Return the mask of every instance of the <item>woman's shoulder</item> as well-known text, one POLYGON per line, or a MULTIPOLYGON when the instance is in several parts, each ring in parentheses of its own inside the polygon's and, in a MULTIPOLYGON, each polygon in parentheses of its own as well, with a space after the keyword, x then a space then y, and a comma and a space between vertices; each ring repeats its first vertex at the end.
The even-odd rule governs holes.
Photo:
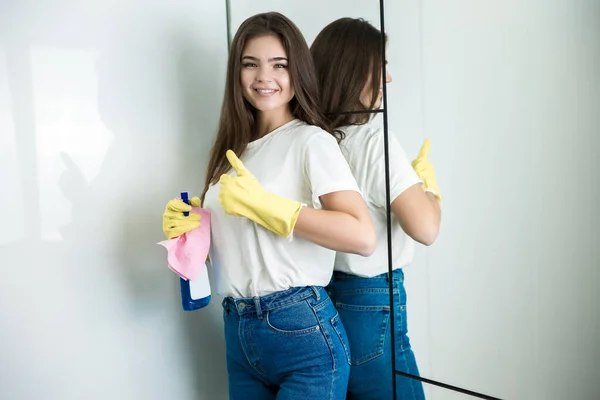
MULTIPOLYGON (((366 123, 368 124, 356 125, 352 125, 341 127, 340 130, 345 134, 342 143, 346 142, 347 144, 356 143, 372 143, 383 142, 384 136, 384 130, 382 127, 372 124, 366 123)), ((388 131, 389 136, 393 134, 388 131)))
POLYGON ((292 134, 295 138, 307 143, 313 140, 318 140, 320 139, 337 142, 334 136, 319 126, 313 125, 301 120, 295 120, 297 121, 294 125, 292 134))

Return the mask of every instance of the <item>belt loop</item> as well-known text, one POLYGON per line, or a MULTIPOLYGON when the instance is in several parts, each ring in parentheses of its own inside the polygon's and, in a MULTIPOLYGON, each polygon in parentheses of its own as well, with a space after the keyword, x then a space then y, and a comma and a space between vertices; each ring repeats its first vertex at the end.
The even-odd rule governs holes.
POLYGON ((258 319, 262 319, 262 312, 260 304, 260 297, 254 297, 253 299, 258 319))
POLYGON ((320 293, 319 291, 315 286, 311 286, 312 291, 313 290, 316 300, 319 301, 321 296, 320 297, 320 293))
POLYGON ((228 305, 228 299, 226 296, 222 301, 222 306, 224 309, 226 314, 228 315, 230 311, 228 305))

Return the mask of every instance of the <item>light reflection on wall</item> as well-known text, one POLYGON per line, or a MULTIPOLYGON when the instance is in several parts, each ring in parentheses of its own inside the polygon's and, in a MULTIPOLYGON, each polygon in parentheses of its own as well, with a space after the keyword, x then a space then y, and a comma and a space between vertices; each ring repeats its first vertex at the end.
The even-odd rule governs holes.
POLYGON ((21 240, 24 235, 24 223, 23 190, 20 179, 17 156, 15 124, 14 122, 11 95, 9 86, 6 53, 4 49, 0 47, 0 211, 2 215, 2 221, 3 229, 0 229, 0 245, 21 240))
POLYGON ((61 241, 60 228, 71 223, 71 204, 86 191, 90 183, 99 173, 108 148, 113 139, 112 133, 106 129, 98 113, 98 80, 95 66, 97 54, 89 51, 60 49, 40 46, 31 48, 32 82, 34 94, 34 108, 37 139, 38 175, 39 186, 42 240, 51 241, 61 241))

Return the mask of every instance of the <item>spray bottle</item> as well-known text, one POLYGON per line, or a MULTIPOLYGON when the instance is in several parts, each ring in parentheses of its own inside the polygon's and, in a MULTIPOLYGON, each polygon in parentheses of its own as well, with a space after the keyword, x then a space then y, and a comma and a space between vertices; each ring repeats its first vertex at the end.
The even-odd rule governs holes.
MULTIPOLYGON (((185 311, 193 311, 205 307, 210 303, 211 295, 211 290, 206 262, 204 267, 197 278, 193 281, 184 279, 180 277, 180 289, 182 306, 185 311)), ((181 192, 181 198, 185 203, 189 205, 190 201, 188 196, 188 192, 181 192)), ((184 212, 184 216, 188 216, 190 212, 184 212)))

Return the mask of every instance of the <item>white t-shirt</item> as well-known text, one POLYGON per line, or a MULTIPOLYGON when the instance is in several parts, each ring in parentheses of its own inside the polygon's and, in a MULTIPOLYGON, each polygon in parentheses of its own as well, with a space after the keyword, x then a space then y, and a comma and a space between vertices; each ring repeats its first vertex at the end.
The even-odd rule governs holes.
MULTIPOLYGON (((363 125, 348 126, 340 129, 346 133, 346 137, 340 144, 341 149, 349 164, 369 209, 377 234, 377 247, 371 256, 366 257, 340 252, 336 254, 335 270, 363 277, 372 277, 388 271, 385 162, 384 130, 368 123, 363 125)), ((390 184, 390 198, 392 202, 409 187, 422 182, 413 169, 405 152, 392 133, 389 133, 390 184)), ((394 215, 392 214, 392 227, 393 269, 401 268, 411 263, 414 255, 414 240, 403 231, 394 215)))
MULTIPOLYGON (((214 273, 217 294, 236 298, 260 296, 294 287, 311 286, 326 286, 330 281, 333 271, 335 252, 297 236, 290 240, 279 236, 246 218, 227 215, 218 201, 220 187, 219 182, 208 189, 203 207, 211 211, 211 246, 209 254, 214 273)), ((250 143, 240 159, 248 170, 257 178, 263 188, 280 196, 302 202, 314 208, 322 208, 319 196, 338 191, 350 190, 359 192, 357 184, 335 138, 321 129, 298 120, 293 120, 259 139, 250 143)), ((230 169, 229 174, 234 175, 234 171, 230 169)))

